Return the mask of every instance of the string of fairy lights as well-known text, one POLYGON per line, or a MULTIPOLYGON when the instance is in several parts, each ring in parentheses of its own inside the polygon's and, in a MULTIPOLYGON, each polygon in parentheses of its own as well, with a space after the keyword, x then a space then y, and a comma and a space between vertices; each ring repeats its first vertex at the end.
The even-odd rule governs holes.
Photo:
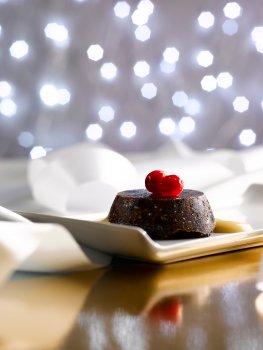
MULTIPOLYGON (((106 99, 98 105, 92 107, 96 114, 96 118, 87 116, 83 130, 84 137, 88 140, 104 142, 108 124, 114 123, 114 129, 118 131, 120 149, 122 144, 130 140, 136 143, 141 134, 136 118, 132 119, 132 109, 139 99, 146 110, 151 102, 156 104, 162 97, 163 92, 157 81, 175 76, 184 58, 183 52, 176 45, 176 41, 170 45, 159 45, 160 60, 158 70, 162 78, 156 79, 156 65, 152 65, 150 61, 141 54, 126 66, 132 76, 129 81, 130 89, 137 89, 138 100, 131 103, 130 107, 131 111, 130 116, 120 116, 118 105, 122 103, 122 97, 116 94, 115 99, 112 104, 106 99)), ((176 138, 188 140, 195 132, 198 127, 199 120, 195 117, 205 113, 206 104, 183 87, 179 89, 176 83, 171 89, 170 104, 176 111, 176 118, 173 114, 160 113, 159 117, 146 122, 146 126, 151 122, 157 130, 161 137, 176 138)), ((233 109, 231 113, 240 114, 247 113, 254 103, 258 103, 263 110, 263 101, 252 101, 248 96, 234 92, 233 88, 239 78, 229 71, 217 67, 217 73, 213 74, 211 68, 215 63, 218 53, 213 51, 209 48, 196 49, 191 69, 202 69, 203 74, 199 82, 199 93, 206 93, 208 100, 209 96, 220 89, 223 93, 218 97, 223 100, 231 89, 231 101, 227 100, 228 108, 233 109)), ((141 47, 154 40, 155 32, 154 28, 155 22, 150 20, 158 9, 157 3, 147 0, 138 1, 136 5, 128 1, 117 1, 112 4, 112 21, 129 22, 129 26, 125 35, 130 35, 141 47)), ((95 82, 89 82, 91 86, 95 85, 97 95, 101 85, 108 84, 115 86, 120 83, 122 71, 117 62, 109 58, 110 46, 98 37, 98 40, 88 44, 84 54, 87 61, 87 68, 93 71, 95 82)), ((37 94, 41 108, 51 114, 58 109, 62 110, 71 105, 74 111, 74 89, 70 87, 68 80, 59 84, 54 81, 50 80, 37 85, 38 89, 37 94)), ((39 29, 43 38, 53 49, 53 55, 67 55, 72 48, 73 42, 71 36, 71 31, 63 21, 63 15, 58 21, 48 21, 39 29)), ((0 73, 0 124, 5 119, 19 119, 21 107, 17 98, 18 92, 15 81, 9 80, 3 69, 0 73)), ((33 158, 44 156, 48 150, 53 148, 52 142, 48 144, 40 144, 36 133, 30 129, 26 121, 22 125, 16 136, 16 146, 24 149, 24 153, 33 158)), ((244 8, 237 2, 224 2, 221 10, 224 17, 221 26, 221 35, 228 37, 233 37, 238 34, 241 21, 246 21, 246 14, 244 8)), ((8 44, 8 50, 5 54, 9 61, 15 61, 17 65, 31 62, 30 56, 36 55, 36 50, 26 38, 17 33, 17 39, 8 44)), ((212 34, 212 29, 217 23, 217 14, 207 10, 199 13, 197 17, 192 19, 200 30, 212 34)), ((258 143, 255 125, 250 127, 242 127, 234 136, 241 147, 248 147, 258 143)), ((246 36, 247 43, 252 43, 251 50, 263 55, 263 26, 253 26, 246 36)), ((102 2, 93 0, 70 0, 76 5, 78 11, 82 11, 81 7, 99 4, 103 6, 102 2)), ((0 16, 0 43, 4 42, 8 34, 0 16)), ((14 1, 10 0, 0 0, 0 8, 11 6, 14 1)), ((29 106, 33 97, 28 93, 29 106)), ((78 123, 78 116, 75 116, 75 122, 78 123)), ((59 128, 64 128, 62 123, 59 128)))

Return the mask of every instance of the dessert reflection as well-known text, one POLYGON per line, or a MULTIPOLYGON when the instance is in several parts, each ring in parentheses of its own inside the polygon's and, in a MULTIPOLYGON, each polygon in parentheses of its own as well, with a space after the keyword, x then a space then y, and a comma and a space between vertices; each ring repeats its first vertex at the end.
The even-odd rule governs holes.
POLYGON ((197 349, 209 348, 213 339, 208 333, 208 329, 216 327, 226 331, 222 317, 223 306, 218 298, 220 287, 231 285, 233 280, 240 282, 251 278, 253 270, 258 266, 258 255, 254 254, 252 261, 248 251, 242 251, 231 254, 225 254, 162 266, 133 263, 119 260, 114 262, 114 266, 110 269, 95 283, 88 296, 75 326, 64 344, 66 350, 73 348, 75 340, 79 339, 79 349, 91 348, 100 349, 106 344, 108 349, 140 349, 171 348, 171 343, 175 341, 183 346, 187 343, 197 349), (219 318, 214 316, 221 314, 219 318))

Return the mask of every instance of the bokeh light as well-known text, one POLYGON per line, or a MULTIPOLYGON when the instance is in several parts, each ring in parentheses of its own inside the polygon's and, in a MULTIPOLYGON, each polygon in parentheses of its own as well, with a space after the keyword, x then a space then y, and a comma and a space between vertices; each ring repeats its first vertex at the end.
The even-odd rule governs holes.
POLYGON ((233 104, 234 110, 240 113, 242 113, 249 109, 249 101, 246 97, 242 96, 239 96, 234 99, 233 104))
POLYGON ((110 106, 108 105, 106 105, 101 107, 98 113, 99 115, 100 120, 105 121, 103 122, 108 122, 114 119, 115 113, 114 109, 110 106))
POLYGON ((213 14, 209 11, 204 11, 199 15, 198 20, 199 25, 204 28, 207 29, 213 26, 215 21, 215 18, 213 14))
POLYGON ((134 65, 133 69, 136 76, 140 77, 144 77, 148 75, 150 71, 150 67, 148 63, 145 61, 139 61, 134 65))
POLYGON ((258 26, 260 27, 254 27, 251 33, 252 40, 255 42, 262 42, 263 40, 263 26, 258 26))
POLYGON ((160 64, 160 70, 165 74, 170 74, 174 72, 176 67, 176 64, 172 63, 169 63, 163 60, 162 60, 160 64))
POLYGON ((229 88, 233 83, 233 79, 232 75, 228 72, 222 72, 218 74, 217 79, 217 85, 222 88, 225 89, 229 88))
POLYGON ((227 35, 231 36, 237 33, 238 31, 238 26, 239 28, 238 24, 235 20, 229 19, 227 20, 225 20, 222 26, 223 32, 227 35))
POLYGON ((124 121, 120 127, 120 132, 123 137, 127 138, 131 138, 135 136, 136 134, 137 127, 136 126, 133 122, 130 121, 126 121, 125 123, 124 121))
POLYGON ((51 22, 53 23, 48 23, 44 29, 45 36, 53 41, 58 44, 65 44, 68 42, 69 38, 68 29, 62 24, 57 23, 55 22, 51 22))
POLYGON ((263 41, 259 41, 255 43, 256 50, 260 53, 263 53, 263 41))
POLYGON ((29 45, 23 40, 19 40, 17 41, 16 41, 11 45, 9 49, 10 53, 11 56, 17 59, 21 59, 28 55, 29 49, 29 45))
POLYGON ((5 98, 0 101, 0 113, 4 116, 8 117, 12 117, 16 114, 17 110, 17 106, 15 102, 10 98, 5 98))
POLYGON ((171 135, 175 132, 176 126, 176 124, 174 120, 170 117, 165 117, 161 119, 158 126, 159 126, 159 132, 165 135, 171 135))
POLYGON ((131 17, 133 24, 139 26, 143 25, 147 23, 149 18, 149 15, 145 12, 144 11, 137 8, 133 13, 131 17))
POLYGON ((27 131, 21 131, 17 139, 20 146, 27 148, 33 145, 34 141, 34 136, 31 132, 27 131))
POLYGON ((65 105, 69 103, 71 98, 71 94, 70 93, 67 89, 63 88, 62 89, 58 89, 57 92, 57 103, 60 105, 65 105))
POLYGON ((36 159, 40 158, 45 157, 47 153, 44 147, 40 146, 34 146, 30 152, 30 155, 31 159, 36 159))
POLYGON ((253 40, 257 51, 261 53, 263 53, 263 28, 262 26, 260 27, 254 27, 251 33, 252 40, 253 40))
POLYGON ((193 118, 189 116, 184 116, 186 117, 182 117, 178 124, 179 128, 182 132, 187 134, 193 132, 195 129, 195 122, 193 118))
POLYGON ((3 98, 10 96, 11 92, 12 92, 12 88, 9 82, 5 81, 0 81, 0 97, 3 98))
POLYGON ((163 59, 168 63, 172 64, 178 61, 179 59, 179 51, 174 47, 168 47, 164 50, 163 55, 163 59))
POLYGON ((199 113, 201 108, 200 102, 196 99, 193 98, 189 99, 184 107, 185 112, 190 115, 195 115, 199 113))
POLYGON ((141 91, 141 93, 143 97, 147 99, 151 99, 155 97, 156 97, 157 93, 157 87, 152 83, 146 83, 142 86, 141 91))
POLYGON ((238 0, 206 3, 193 2, 191 12, 185 2, 168 2, 161 5, 149 0, 140 0, 133 2, 126 0, 117 0, 111 3, 101 1, 71 0, 60 6, 56 0, 42 12, 38 2, 32 2, 32 11, 27 2, 17 2, 15 7, 10 0, 0 0, 1 5, 0 38, 1 45, 0 56, 1 65, 0 86, 0 122, 4 123, 0 131, 9 133, 10 146, 1 148, 9 155, 19 154, 28 155, 35 145, 46 150, 66 145, 75 141, 82 141, 85 133, 87 140, 102 140, 118 151, 124 152, 154 149, 169 139, 169 134, 179 138, 194 132, 183 141, 196 149, 209 149, 216 144, 215 149, 227 146, 235 148, 245 146, 243 130, 252 130, 256 135, 258 144, 262 144, 263 132, 257 125, 261 123, 263 114, 263 96, 261 92, 260 67, 263 51, 263 27, 257 6, 248 6, 238 0), (218 134, 217 126, 227 128, 232 117, 235 129, 228 138, 218 134), (77 122, 72 129, 72 135, 68 136, 73 120, 77 122), (197 137, 196 128, 201 131, 202 138, 197 137), (135 135, 136 142, 125 141, 135 135), (102 20, 99 24, 97 14, 101 14, 102 20), (27 15, 34 11, 36 17, 27 15), (10 20, 4 14, 10 12, 10 20))
POLYGON ((134 32, 136 39, 143 42, 149 40, 151 36, 151 32, 150 28, 146 25, 141 25, 143 26, 138 26, 134 32))
POLYGON ((120 1, 115 4, 114 9, 115 16, 120 18, 124 18, 128 16, 129 16, 130 12, 130 5, 125 1, 120 1))
POLYGON ((214 57, 212 53, 211 52, 207 50, 204 50, 199 52, 196 58, 199 65, 205 67, 206 67, 210 66, 213 62, 214 57))
POLYGON ((205 75, 201 81, 201 85, 203 90, 210 92, 216 89, 217 85, 217 79, 212 75, 205 75))
POLYGON ((223 10, 225 17, 232 19, 234 19, 240 16, 242 12, 242 9, 240 5, 236 2, 231 2, 227 3, 223 9, 223 10))
POLYGON ((256 140, 256 136, 255 132, 251 129, 243 129, 239 135, 239 140, 242 145, 246 146, 250 146, 254 144, 256 140))
POLYGON ((109 62, 110 63, 104 63, 101 68, 100 71, 102 77, 107 80, 111 80, 115 78, 117 74, 117 68, 113 63, 109 62))
POLYGON ((90 45, 87 51, 87 54, 89 59, 94 61, 98 61, 103 58, 103 55, 104 51, 102 47, 98 44, 92 44, 94 45, 90 45))
POLYGON ((50 107, 54 107, 58 105, 64 105, 70 102, 71 95, 69 91, 67 89, 63 88, 58 88, 53 84, 45 84, 40 88, 39 95, 41 99, 41 100, 45 105, 50 107))
POLYGON ((145 13, 149 16, 153 13, 154 9, 154 4, 149 0, 142 0, 138 3, 137 7, 138 9, 139 10, 145 13))
POLYGON ((103 133, 103 131, 102 127, 98 124, 94 123, 95 124, 90 124, 86 129, 86 136, 89 140, 93 140, 94 141, 98 140, 102 137, 103 133))
POLYGON ((178 107, 183 107, 187 105, 188 99, 188 95, 183 91, 177 91, 173 94, 172 99, 172 101, 175 106, 178 107))

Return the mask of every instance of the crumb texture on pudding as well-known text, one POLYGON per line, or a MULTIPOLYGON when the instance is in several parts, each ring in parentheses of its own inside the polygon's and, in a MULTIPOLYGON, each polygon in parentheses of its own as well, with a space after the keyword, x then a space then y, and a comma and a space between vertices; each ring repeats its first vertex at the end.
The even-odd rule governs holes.
POLYGON ((210 236, 213 231, 215 225, 215 221, 213 213, 209 203, 203 192, 187 189, 185 189, 177 196, 164 197, 155 195, 144 189, 122 191, 117 194, 111 207, 109 215, 109 221, 113 223, 136 226, 143 228, 153 239, 170 239, 197 238, 210 236))

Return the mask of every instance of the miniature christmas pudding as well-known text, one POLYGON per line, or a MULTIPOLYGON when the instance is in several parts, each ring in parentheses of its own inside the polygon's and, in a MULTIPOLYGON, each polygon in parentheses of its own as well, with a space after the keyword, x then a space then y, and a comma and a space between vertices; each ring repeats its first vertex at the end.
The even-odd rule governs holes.
POLYGON ((168 239, 200 238, 210 236, 215 226, 215 221, 213 213, 207 198, 203 192, 187 189, 183 189, 183 181, 176 175, 167 175, 164 171, 156 170, 148 174, 145 180, 146 189, 129 190, 118 193, 113 202, 108 216, 109 222, 114 223, 128 225, 137 226, 145 230, 152 239, 168 239))

